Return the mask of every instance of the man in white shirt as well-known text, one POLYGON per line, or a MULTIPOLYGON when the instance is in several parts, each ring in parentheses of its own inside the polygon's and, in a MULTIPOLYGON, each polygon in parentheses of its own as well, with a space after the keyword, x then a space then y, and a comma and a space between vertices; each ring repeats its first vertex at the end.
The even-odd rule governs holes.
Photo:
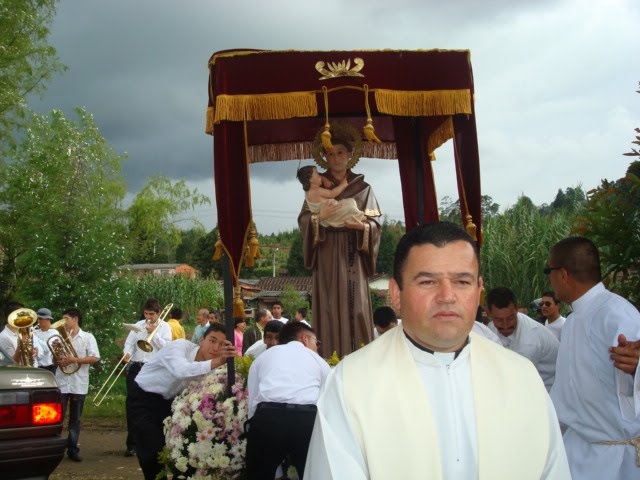
POLYGON ((374 333, 374 339, 378 337, 389 330, 398 326, 398 320, 395 311, 390 306, 382 306, 375 309, 373 313, 374 333))
POLYGON ((298 321, 287 323, 280 332, 280 344, 268 350, 253 362, 250 368, 248 381, 249 403, 249 414, 246 457, 247 477, 253 480, 273 480, 278 466, 288 454, 298 473, 298 478, 303 478, 307 452, 316 414, 316 402, 322 385, 330 370, 328 363, 317 354, 317 338, 312 328, 298 321))
POLYGON ((217 323, 209 326, 203 335, 198 346, 185 339, 178 339, 168 344, 152 359, 144 365, 134 381, 129 393, 131 400, 132 424, 137 446, 137 458, 146 480, 154 480, 162 468, 158 461, 158 453, 165 447, 165 438, 163 430, 163 420, 171 414, 171 402, 190 382, 199 378, 225 363, 227 358, 233 357, 235 353, 234 346, 226 339, 225 328, 222 324, 217 323))
MULTIPOLYGON (((27 338, 26 332, 33 327, 28 327, 24 329, 20 329, 12 326, 8 322, 0 333, 0 346, 17 364, 23 364, 22 353, 18 347, 23 338, 23 333, 25 333, 24 338, 27 338)), ((34 334, 31 339, 33 350, 32 349, 31 366, 38 367, 42 358, 48 350, 45 344, 40 340, 38 336, 34 334)), ((7 317, 16 310, 23 309, 31 315, 33 315, 33 311, 29 309, 24 309, 22 304, 15 302, 10 302, 6 312, 7 317)))
POLYGON ((352 480, 374 480, 427 478, 432 479, 570 479, 568 467, 555 412, 540 377, 529 360, 470 332, 476 316, 483 282, 479 275, 479 254, 476 244, 461 227, 446 222, 418 226, 401 238, 396 251, 393 278, 390 282, 390 292, 394 307, 400 310, 403 323, 345 358, 329 375, 318 402, 318 412, 306 465, 305 480, 347 479, 352 480))
POLYGON ((540 300, 540 306, 542 314, 546 319, 544 324, 556 337, 561 342, 561 334, 562 328, 566 320, 563 316, 560 315, 561 302, 555 295, 554 291, 544 291, 540 300))
POLYGON ((282 316, 283 308, 283 307, 282 303, 278 300, 276 300, 272 305, 271 312, 274 320, 276 320, 280 321, 284 324, 286 324, 289 320, 286 318, 282 316))
POLYGON ((279 335, 284 325, 279 321, 275 320, 271 320, 264 326, 264 338, 257 341, 247 349, 244 355, 247 356, 252 356, 256 358, 270 348, 278 344, 279 342, 279 335))
POLYGON ((296 321, 300 321, 307 325, 307 326, 311 326, 307 320, 306 319, 308 312, 307 308, 303 307, 296 309, 296 313, 294 318, 296 321))
POLYGON ((545 272, 555 293, 559 299, 571 305, 573 312, 568 316, 563 328, 556 370, 556 380, 551 393, 560 421, 565 428, 564 441, 573 480, 624 480, 640 478, 640 375, 635 367, 626 371, 624 366, 613 362, 609 355, 618 351, 630 340, 640 339, 640 314, 636 308, 623 298, 607 290, 602 283, 599 254, 594 244, 584 237, 570 237, 562 240, 551 248, 545 272))
POLYGON ((129 397, 129 392, 136 377, 144 364, 153 359, 162 348, 172 341, 172 333, 170 325, 163 320, 158 319, 162 308, 156 298, 148 298, 143 307, 144 319, 135 323, 136 330, 131 330, 126 338, 124 349, 125 361, 129 363, 126 374, 127 396, 126 401, 127 433, 125 456, 131 456, 136 454, 136 445, 132 430, 131 401, 129 397), (137 342, 146 338, 157 329, 151 341, 152 350, 148 353, 138 347, 137 342))
POLYGON ((555 377, 556 362, 559 345, 557 338, 543 325, 522 313, 518 312, 518 305, 514 292, 505 287, 498 287, 491 290, 486 297, 488 315, 491 320, 489 328, 497 334, 503 346, 528 358, 534 365, 538 371, 548 391, 552 388, 555 377))
POLYGON ((58 367, 63 367, 75 364, 80 365, 80 369, 69 375, 64 374, 60 368, 56 370, 56 379, 59 385, 62 396, 63 409, 68 413, 68 427, 67 454, 70 459, 77 462, 82 460, 79 454, 78 442, 80 431, 80 419, 83 409, 84 402, 89 388, 89 366, 101 359, 95 337, 90 333, 81 330, 82 320, 82 313, 76 308, 71 308, 63 311, 63 317, 66 321, 65 326, 77 357, 68 356, 58 359, 58 367))
POLYGON ((40 308, 37 312, 37 320, 39 328, 34 334, 37 336, 43 346, 43 353, 39 362, 39 367, 50 371, 55 374, 56 366, 50 349, 48 346, 48 340, 53 336, 59 334, 57 330, 50 328, 53 317, 50 309, 44 308, 40 308))

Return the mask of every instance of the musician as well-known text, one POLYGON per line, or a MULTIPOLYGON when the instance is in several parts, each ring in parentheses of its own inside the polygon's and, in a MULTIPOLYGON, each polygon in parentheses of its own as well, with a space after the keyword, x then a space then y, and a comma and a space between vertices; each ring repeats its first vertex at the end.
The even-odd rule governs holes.
POLYGON ((130 331, 125 342, 124 348, 125 362, 129 362, 126 380, 127 390, 126 407, 127 427, 128 433, 126 441, 126 449, 125 456, 132 456, 136 454, 136 447, 131 420, 131 402, 129 393, 136 377, 144 364, 154 358, 158 351, 168 343, 172 341, 172 334, 170 326, 163 320, 158 319, 161 311, 159 302, 154 298, 149 298, 143 306, 144 319, 139 321, 135 325, 139 331, 130 331), (145 339, 157 328, 151 342, 153 349, 150 353, 137 348, 137 342, 145 339))
POLYGON ((58 331, 50 328, 53 318, 51 310, 47 308, 40 308, 37 312, 37 320, 39 329, 34 332, 43 345, 43 355, 39 362, 39 367, 50 371, 55 374, 57 366, 54 363, 54 359, 49 347, 48 340, 53 336, 58 334, 58 331))
POLYGON ((158 461, 158 454, 166 444, 163 429, 163 420, 171 414, 171 402, 188 384, 225 363, 226 359, 234 356, 235 350, 232 344, 226 339, 225 327, 218 323, 210 326, 204 333, 198 346, 185 339, 178 339, 168 344, 151 360, 144 365, 129 391, 131 402, 132 421, 137 445, 137 456, 146 480, 153 480, 162 469, 158 461))
POLYGON ((56 372, 56 379, 60 387, 64 412, 69 411, 67 449, 67 454, 70 459, 77 462, 83 461, 79 454, 78 441, 80 430, 80 419, 89 386, 89 366, 99 360, 100 356, 96 340, 92 334, 82 330, 82 313, 76 308, 69 308, 63 312, 63 317, 66 321, 65 325, 69 338, 77 357, 69 356, 56 359, 60 368, 72 364, 80 364, 80 369, 70 375, 64 374, 59 367, 56 372))
MULTIPOLYGON (((22 340, 21 329, 12 326, 7 322, 4 329, 0 333, 0 345, 7 355, 11 356, 14 361, 18 364, 23 364, 21 349, 17 347, 22 340)), ((32 344, 32 366, 37 367, 45 351, 48 351, 45 345, 34 335, 31 340, 32 344)), ((10 314, 19 309, 24 308, 22 304, 16 302, 12 302, 7 305, 6 315, 8 320, 10 314)))

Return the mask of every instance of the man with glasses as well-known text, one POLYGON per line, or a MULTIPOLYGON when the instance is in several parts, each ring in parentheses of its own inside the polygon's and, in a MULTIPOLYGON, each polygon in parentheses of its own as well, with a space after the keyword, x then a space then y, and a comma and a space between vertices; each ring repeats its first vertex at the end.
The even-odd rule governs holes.
POLYGON ((320 390, 330 370, 328 363, 317 354, 318 341, 313 329, 301 322, 287 322, 280 332, 279 340, 280 344, 265 351, 251 365, 248 378, 249 404, 249 419, 245 428, 248 430, 246 458, 247 468, 247 477, 253 480, 273 480, 277 468, 288 454, 296 468, 299 478, 303 478, 308 448, 316 415, 316 403, 320 390))
POLYGON ((540 308, 545 320, 544 324, 556 337, 560 342, 561 338, 561 331, 566 319, 560 314, 561 302, 555 295, 554 291, 544 291, 540 300, 540 308))
POLYGON ((561 424, 565 430, 563 437, 573 480, 624 480, 640 477, 640 375, 637 371, 638 342, 630 342, 640 337, 640 314, 634 306, 623 298, 607 290, 601 281, 601 270, 598 250, 591 241, 583 237, 570 237, 562 240, 551 248, 545 272, 555 293, 559 299, 571 305, 573 311, 568 317, 563 328, 556 372, 556 381, 550 393, 561 424))

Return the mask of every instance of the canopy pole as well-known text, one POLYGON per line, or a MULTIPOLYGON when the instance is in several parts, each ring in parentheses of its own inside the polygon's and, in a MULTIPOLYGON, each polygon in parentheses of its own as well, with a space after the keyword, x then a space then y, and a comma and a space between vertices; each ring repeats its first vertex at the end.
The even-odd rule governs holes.
POLYGON ((423 152, 421 139, 420 124, 419 120, 415 117, 411 118, 412 137, 414 142, 416 177, 417 211, 417 225, 421 225, 425 223, 424 206, 424 181, 423 158, 423 152))
MULTIPOLYGON (((226 337, 234 346, 235 344, 233 310, 233 303, 234 299, 233 288, 233 280, 231 272, 230 260, 225 251, 222 257, 223 277, 224 287, 225 323, 226 337)), ((226 363, 227 367, 227 393, 230 397, 232 395, 231 388, 235 383, 235 370, 234 357, 227 359, 226 363)))

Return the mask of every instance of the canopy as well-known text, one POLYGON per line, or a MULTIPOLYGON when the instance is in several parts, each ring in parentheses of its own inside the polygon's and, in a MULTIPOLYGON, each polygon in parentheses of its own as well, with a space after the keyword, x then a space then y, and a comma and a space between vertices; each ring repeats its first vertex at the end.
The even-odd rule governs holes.
POLYGON ((214 53, 209 62, 210 72, 206 132, 214 135, 214 168, 220 241, 218 245, 229 257, 234 286, 236 286, 243 255, 248 248, 252 219, 249 174, 249 163, 312 158, 312 141, 327 120, 344 122, 361 129, 370 117, 380 143, 365 143, 363 157, 398 159, 406 226, 409 230, 419 224, 438 220, 438 207, 431 163, 436 149, 449 139, 454 138, 455 168, 463 222, 469 232, 481 243, 481 197, 478 150, 474 108, 474 91, 470 55, 468 50, 296 51, 231 50, 214 53))

